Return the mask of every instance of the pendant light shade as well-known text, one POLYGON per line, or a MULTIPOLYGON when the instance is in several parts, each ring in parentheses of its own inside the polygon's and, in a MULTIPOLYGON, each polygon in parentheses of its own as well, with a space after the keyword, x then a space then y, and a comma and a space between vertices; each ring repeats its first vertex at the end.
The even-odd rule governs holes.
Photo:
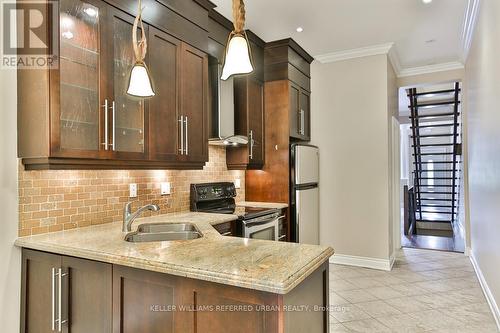
POLYGON ((127 91, 127 94, 135 97, 146 98, 151 97, 155 95, 153 85, 149 71, 144 61, 147 50, 147 43, 144 26, 142 20, 142 11, 141 0, 138 0, 138 14, 134 21, 132 32, 132 36, 135 59, 135 63, 131 70, 129 77, 129 83, 127 91), (137 42, 137 32, 139 24, 141 28, 141 39, 137 42))
POLYGON ((233 8, 234 30, 229 35, 225 53, 224 62, 221 79, 226 80, 234 75, 248 74, 253 72, 254 68, 252 62, 251 50, 246 33, 244 29, 245 19, 245 9, 243 0, 233 0, 233 8))
POLYGON ((130 74, 129 83, 127 94, 137 97, 151 97, 155 95, 149 73, 148 69, 144 63, 136 63, 133 67, 130 74))
POLYGON ((225 60, 221 79, 226 80, 233 75, 240 74, 247 74, 253 72, 253 66, 251 61, 250 54, 249 44, 245 36, 241 35, 233 35, 230 39, 227 48, 225 60))

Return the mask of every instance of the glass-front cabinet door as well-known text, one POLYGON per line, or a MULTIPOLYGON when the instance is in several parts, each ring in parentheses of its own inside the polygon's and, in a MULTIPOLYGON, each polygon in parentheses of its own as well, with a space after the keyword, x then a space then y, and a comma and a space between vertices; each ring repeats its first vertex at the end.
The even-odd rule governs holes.
POLYGON ((59 71, 51 76, 51 80, 56 80, 56 86, 60 88, 54 92, 52 102, 55 112, 53 119, 54 133, 52 139, 55 144, 55 150, 63 155, 74 155, 88 157, 98 157, 99 150, 103 149, 102 124, 101 120, 104 110, 101 106, 105 92, 100 85, 103 68, 101 40, 101 16, 105 9, 100 3, 92 1, 86 2, 78 0, 60 0, 59 31, 60 53, 59 71))
POLYGON ((142 157, 146 151, 145 146, 146 139, 145 134, 145 104, 143 99, 132 97, 126 94, 129 82, 129 74, 135 61, 132 43, 132 30, 134 17, 128 15, 117 10, 109 9, 109 26, 110 34, 109 45, 112 56, 112 66, 110 75, 112 86, 112 92, 110 108, 111 115, 109 119, 109 132, 112 151, 123 157, 142 157))

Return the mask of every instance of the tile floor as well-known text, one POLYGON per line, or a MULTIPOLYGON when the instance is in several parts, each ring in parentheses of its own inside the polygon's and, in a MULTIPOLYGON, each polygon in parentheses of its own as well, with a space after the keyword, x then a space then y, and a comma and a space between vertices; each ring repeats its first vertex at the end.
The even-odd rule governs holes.
POLYGON ((330 332, 394 332, 473 333, 499 332, 470 262, 463 254, 415 249, 403 249, 398 253, 393 270, 389 272, 331 264, 330 269, 330 303, 332 307, 330 314, 330 332))

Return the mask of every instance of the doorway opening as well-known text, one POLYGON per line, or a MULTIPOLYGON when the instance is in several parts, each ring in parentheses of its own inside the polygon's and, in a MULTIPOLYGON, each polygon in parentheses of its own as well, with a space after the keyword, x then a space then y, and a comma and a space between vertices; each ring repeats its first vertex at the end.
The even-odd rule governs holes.
POLYGON ((464 227, 462 157, 462 126, 461 103, 461 82, 442 83, 415 87, 401 88, 399 93, 400 107, 399 115, 401 140, 401 185, 402 189, 401 208, 401 246, 406 247, 461 252, 465 252, 464 227))

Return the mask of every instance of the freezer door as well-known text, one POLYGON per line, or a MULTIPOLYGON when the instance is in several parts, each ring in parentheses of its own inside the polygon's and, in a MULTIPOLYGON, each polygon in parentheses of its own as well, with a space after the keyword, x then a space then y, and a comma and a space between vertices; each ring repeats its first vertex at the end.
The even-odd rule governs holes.
POLYGON ((295 185, 307 184, 314 183, 318 183, 319 177, 319 150, 315 147, 298 145, 294 147, 295 151, 295 185))
POLYGON ((295 225, 299 243, 308 244, 319 245, 319 191, 318 187, 311 187, 313 188, 297 190, 295 194, 296 196, 296 208, 295 225))

